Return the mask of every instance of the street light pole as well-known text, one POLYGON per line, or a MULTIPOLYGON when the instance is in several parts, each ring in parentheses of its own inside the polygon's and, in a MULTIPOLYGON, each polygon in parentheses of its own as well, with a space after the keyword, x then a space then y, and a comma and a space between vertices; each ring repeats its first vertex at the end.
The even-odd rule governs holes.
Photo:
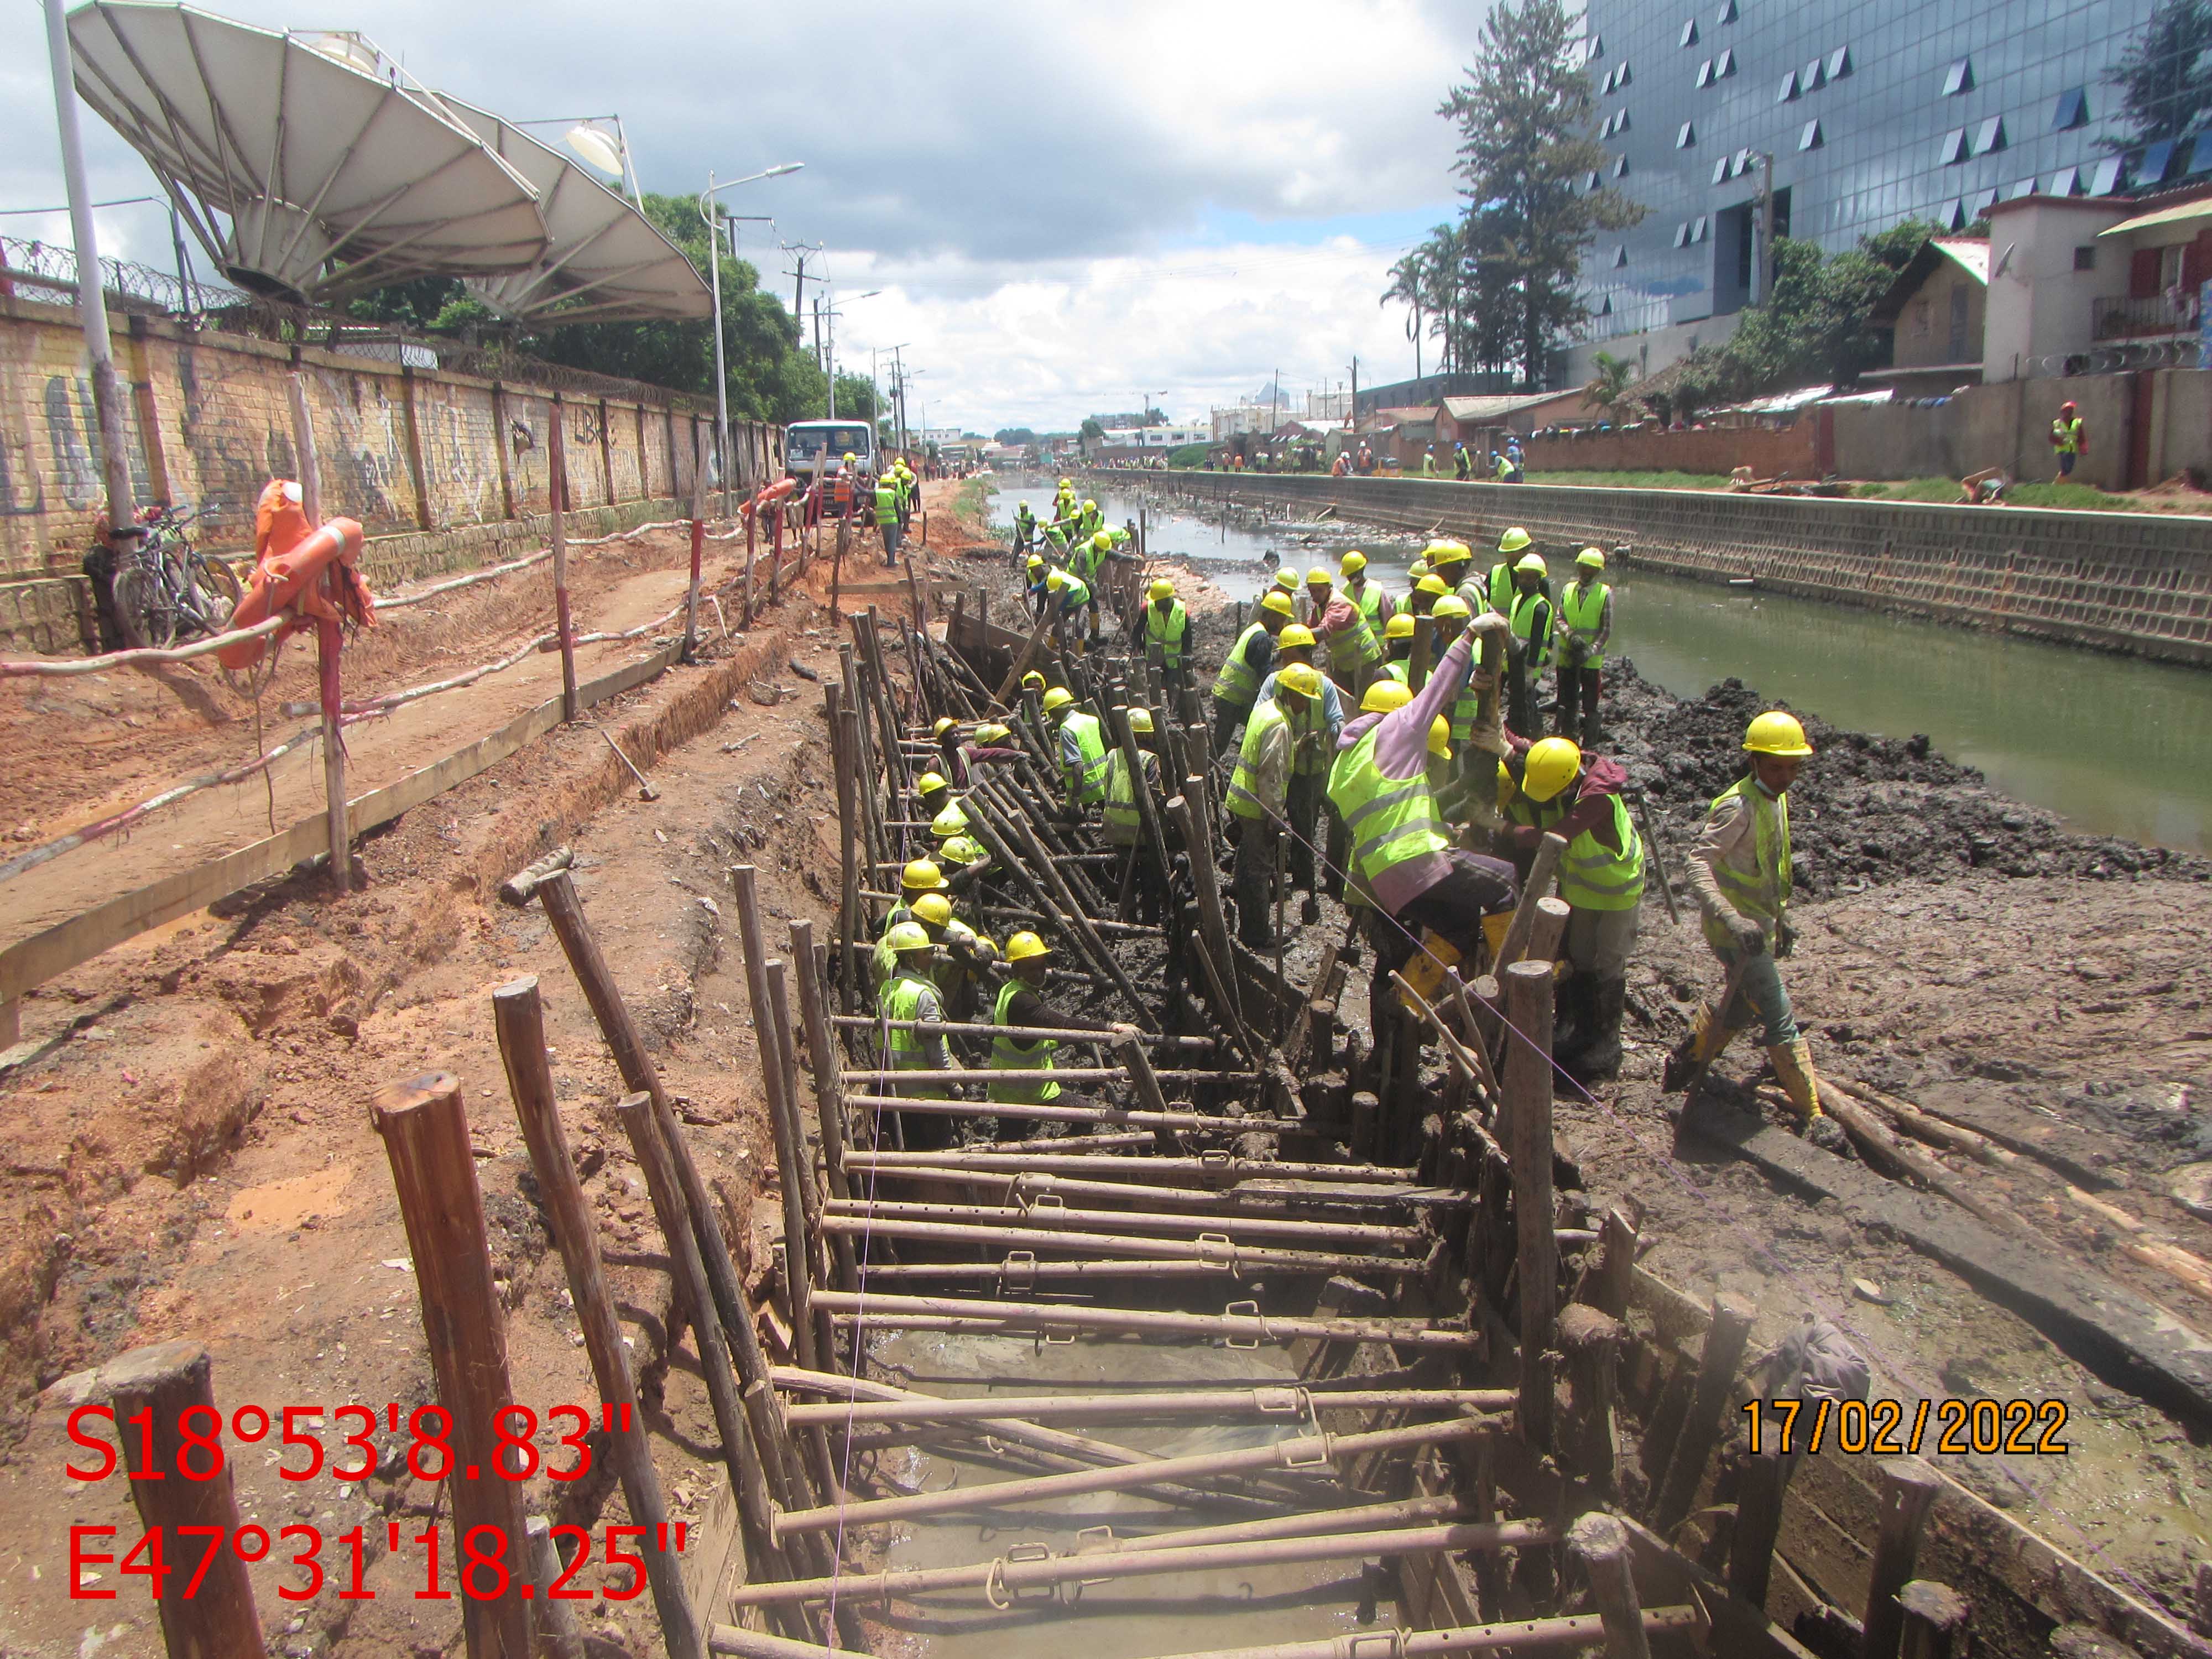
MULTIPOLYGON (((720 277, 720 245, 713 198, 720 191, 759 179, 787 174, 802 169, 804 163, 782 164, 720 185, 710 172, 708 186, 698 198, 698 210, 708 230, 714 325, 717 445, 722 475, 723 516, 730 515, 732 459, 728 422, 724 330, 720 277)), ((46 0, 50 7, 58 9, 63 0, 46 0)))

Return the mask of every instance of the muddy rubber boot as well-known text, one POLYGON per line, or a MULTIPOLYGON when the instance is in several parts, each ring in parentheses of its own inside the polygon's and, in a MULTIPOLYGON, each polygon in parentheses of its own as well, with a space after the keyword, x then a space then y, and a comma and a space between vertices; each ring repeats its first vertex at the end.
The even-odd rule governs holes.
POLYGON ((1662 1092, 1675 1092, 1686 1087, 1694 1069, 1709 1066, 1724 1052, 1736 1033, 1722 1024, 1719 1011, 1709 1003, 1700 1006, 1691 1035, 1670 1053, 1662 1074, 1662 1092))
POLYGON ((1808 1127, 1822 1116, 1819 1098, 1817 1078, 1812 1063, 1808 1039, 1801 1035, 1787 1044, 1766 1048, 1765 1052, 1784 1091, 1802 1121, 1802 1127, 1808 1127))
POLYGON ((1615 1078, 1623 1058, 1620 1033, 1626 994, 1626 975, 1589 979, 1583 1011, 1585 1039, 1565 1065, 1571 1075, 1584 1084, 1615 1078))

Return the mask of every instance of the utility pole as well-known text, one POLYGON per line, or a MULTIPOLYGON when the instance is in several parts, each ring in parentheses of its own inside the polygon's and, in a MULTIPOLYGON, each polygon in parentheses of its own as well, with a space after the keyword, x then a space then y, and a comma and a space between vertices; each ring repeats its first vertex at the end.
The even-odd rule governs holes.
POLYGON ((1759 210, 1751 274, 1749 303, 1754 307, 1764 302, 1769 282, 1767 265, 1771 258, 1774 235, 1774 202, 1772 183, 1773 155, 1765 152, 1753 153, 1761 167, 1761 182, 1758 200, 1759 210))
MULTIPOLYGON (((808 279, 805 268, 809 256, 823 252, 822 245, 780 243, 781 250, 793 255, 797 269, 783 273, 795 279, 794 297, 793 307, 793 318, 803 325, 806 313, 803 290, 808 279)), ((819 362, 818 326, 817 354, 819 362)), ((823 280, 816 276, 817 285, 823 280)))
POLYGON ((112 357, 95 228, 85 174, 71 55, 64 13, 64 0, 45 0, 45 11, 61 153, 77 270, 79 319, 84 336, 100 438, 111 544, 137 525, 136 511, 124 430, 122 391, 112 357))
POLYGON ((1350 365, 1352 399, 1346 422, 1347 428, 1356 429, 1358 376, 1358 359, 1356 354, 1350 365))

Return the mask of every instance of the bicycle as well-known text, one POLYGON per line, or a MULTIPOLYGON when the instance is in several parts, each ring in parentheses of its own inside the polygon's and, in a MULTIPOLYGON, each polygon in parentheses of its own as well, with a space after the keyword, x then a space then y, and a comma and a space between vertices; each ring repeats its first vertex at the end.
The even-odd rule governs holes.
POLYGON ((184 527, 195 514, 190 503, 179 503, 143 514, 140 523, 117 536, 119 546, 110 592, 118 625, 129 646, 166 649, 179 641, 222 632, 243 595, 242 585, 228 562, 203 555, 191 542, 184 527))

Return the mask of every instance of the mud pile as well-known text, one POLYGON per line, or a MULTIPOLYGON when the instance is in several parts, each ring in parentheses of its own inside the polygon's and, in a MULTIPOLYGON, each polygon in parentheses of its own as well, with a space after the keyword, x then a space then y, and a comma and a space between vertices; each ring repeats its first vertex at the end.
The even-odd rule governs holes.
MULTIPOLYGON (((2212 880, 2212 860, 2125 841, 2071 832, 2057 815, 1993 792, 1978 770, 1946 760, 1920 735, 1900 740, 1842 729, 1796 709, 1818 754, 1790 793, 1797 889, 1810 896, 1831 896, 1913 877, 1938 877, 1978 867, 2015 877, 2212 880)), ((1733 677, 1709 689, 1701 699, 1683 700, 1639 678, 1627 659, 1613 659, 1606 671, 1606 747, 1621 758, 1674 838, 1693 834, 1713 798, 1743 772, 1742 733, 1750 719, 1765 708, 1780 706, 1733 677)))

